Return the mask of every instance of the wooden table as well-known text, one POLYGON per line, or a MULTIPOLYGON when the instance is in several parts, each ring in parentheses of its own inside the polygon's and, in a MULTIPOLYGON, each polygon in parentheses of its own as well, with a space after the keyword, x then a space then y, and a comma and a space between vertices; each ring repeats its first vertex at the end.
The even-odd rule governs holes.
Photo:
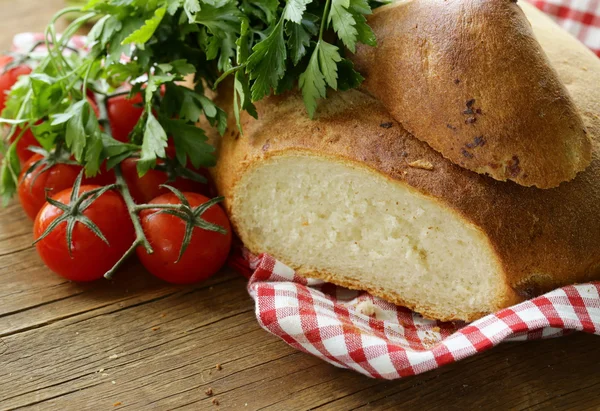
MULTIPOLYGON (((338 369, 308 355, 296 351, 261 329, 255 321, 252 301, 245 290, 245 280, 233 272, 225 271, 208 282, 191 287, 169 286, 153 278, 134 262, 130 263, 114 281, 102 281, 92 284, 76 284, 65 281, 45 268, 31 246, 31 223, 15 203, 0 212, 0 410, 21 408, 70 410, 153 409, 319 409, 346 410, 356 408, 387 409, 600 409, 600 338, 581 334, 555 340, 504 344, 489 352, 420 376, 392 382, 372 380, 352 372, 338 369)), ((0 0, 0 46, 7 48, 13 34, 25 30, 40 30, 53 12, 62 6, 61 0, 0 0)))

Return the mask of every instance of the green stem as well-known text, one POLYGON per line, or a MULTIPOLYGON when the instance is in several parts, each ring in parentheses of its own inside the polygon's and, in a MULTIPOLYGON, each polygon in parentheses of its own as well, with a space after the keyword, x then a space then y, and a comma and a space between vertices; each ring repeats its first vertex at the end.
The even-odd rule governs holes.
MULTIPOLYGON (((77 31, 82 26, 97 14, 93 13, 89 13, 74 20, 64 31, 60 41, 57 38, 55 27, 55 21, 65 13, 60 13, 54 17, 52 22, 48 27, 46 31, 46 40, 49 56, 53 65, 56 67, 58 73, 64 75, 69 70, 73 69, 69 62, 64 58, 63 50, 66 46, 71 38, 77 31), (49 45, 48 34, 50 34, 52 38, 52 47, 49 45)), ((67 92, 71 95, 71 90, 66 90, 63 85, 63 91, 67 92)), ((91 61, 89 65, 86 69, 91 71, 91 61)), ((71 8, 72 11, 81 11, 75 8, 71 8)))
POLYGON ((132 197, 122 173, 119 165, 114 168, 116 179, 117 187, 125 202, 136 233, 136 242, 140 243, 139 245, 143 246, 149 254, 153 253, 152 248, 144 233, 140 220, 137 214, 136 205, 132 197))
POLYGON ((188 210, 186 206, 182 204, 143 204, 141 205, 136 205, 135 208, 136 211, 148 210, 155 209, 168 209, 182 211, 188 210))
POLYGON ((213 86, 213 90, 216 90, 218 85, 226 78, 230 75, 245 67, 246 67, 246 63, 244 63, 237 66, 231 68, 225 71, 215 82, 213 86))
POLYGON ((105 133, 112 136, 112 131, 109 119, 108 118, 108 114, 107 107, 106 103, 109 97, 105 95, 98 93, 94 93, 97 103, 99 111, 98 121, 104 128, 105 133))
POLYGON ((82 8, 80 7, 75 6, 71 7, 65 8, 57 12, 52 18, 50 24, 55 24, 58 20, 58 19, 67 14, 73 13, 78 12, 76 13, 80 13, 82 12, 82 8))
POLYGON ((321 40, 323 36, 324 29, 326 24, 326 20, 327 18, 331 0, 327 0, 324 8, 322 18, 319 34, 319 40, 321 40))
POLYGON ((129 95, 131 91, 129 90, 124 90, 126 91, 115 92, 107 95, 106 98, 107 100, 121 96, 128 95, 129 95))
POLYGON ((111 269, 104 274, 104 278, 110 280, 114 275, 118 269, 135 251, 141 244, 142 246, 143 241, 136 239, 129 248, 117 262, 111 269))
MULTIPOLYGON (((87 94, 87 89, 88 87, 89 77, 94 63, 90 62, 86 70, 83 81, 82 94, 84 98, 87 94)), ((97 58, 94 55, 92 61, 93 61, 97 58)))
POLYGON ((117 184, 112 184, 107 186, 99 188, 98 188, 94 190, 86 192, 80 195, 79 196, 76 201, 72 206, 73 210, 75 210, 74 213, 75 214, 79 212, 79 208, 84 201, 91 197, 98 192, 98 191, 107 187, 107 190, 112 190, 117 188, 117 184))

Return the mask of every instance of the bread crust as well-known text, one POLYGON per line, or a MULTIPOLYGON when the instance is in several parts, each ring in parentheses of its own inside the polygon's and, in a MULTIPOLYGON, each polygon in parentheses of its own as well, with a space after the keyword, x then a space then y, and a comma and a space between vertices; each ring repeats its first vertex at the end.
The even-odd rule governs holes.
POLYGON ((456 164, 478 173, 487 174, 500 181, 512 180, 521 185, 550 188, 572 179, 589 165, 591 158, 591 145, 581 118, 568 92, 560 81, 535 37, 525 15, 514 0, 417 0, 399 2, 377 9, 368 20, 378 39, 378 47, 360 46, 352 58, 358 71, 365 77, 363 88, 378 99, 405 129, 456 164))
MULTIPOLYGON (((255 120, 246 114, 241 115, 245 135, 241 136, 233 123, 223 138, 212 135, 219 154, 219 160, 213 174, 220 193, 226 197, 225 206, 238 233, 252 252, 264 252, 241 228, 232 209, 236 199, 236 185, 245 173, 271 156, 297 155, 302 152, 334 158, 338 161, 366 167, 402 185, 407 185, 434 199, 443 207, 448 207, 485 233, 503 270, 508 286, 492 304, 500 308, 560 286, 600 279, 600 116, 600 61, 573 38, 558 29, 550 20, 530 9, 528 13, 533 20, 541 41, 580 108, 593 141, 594 152, 591 165, 572 181, 548 190, 526 187, 510 182, 500 182, 455 165, 425 143, 415 138, 396 122, 378 101, 357 90, 333 94, 320 105, 316 120, 310 120, 305 113, 301 96, 297 94, 271 97, 257 104, 259 120, 255 120), (564 60, 560 55, 568 49, 570 59, 564 60)), ((367 288, 357 280, 339 281, 334 273, 310 270, 310 275, 357 289, 365 289, 389 301, 415 309, 429 317, 445 320, 473 320, 486 313, 472 313, 466 318, 455 313, 438 313, 425 306, 409 305, 401 296, 374 288, 367 288)), ((303 268, 290 261, 283 261, 302 273, 303 268)), ((220 103, 225 106, 230 94, 220 103)))

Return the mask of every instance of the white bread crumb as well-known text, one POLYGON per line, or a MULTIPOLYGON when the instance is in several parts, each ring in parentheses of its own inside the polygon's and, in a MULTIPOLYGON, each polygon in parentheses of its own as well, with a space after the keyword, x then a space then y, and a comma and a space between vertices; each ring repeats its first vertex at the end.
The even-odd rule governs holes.
POLYGON ((377 307, 375 306, 371 300, 367 300, 360 302, 356 307, 356 311, 361 314, 369 316, 373 316, 375 315, 377 311, 377 307))

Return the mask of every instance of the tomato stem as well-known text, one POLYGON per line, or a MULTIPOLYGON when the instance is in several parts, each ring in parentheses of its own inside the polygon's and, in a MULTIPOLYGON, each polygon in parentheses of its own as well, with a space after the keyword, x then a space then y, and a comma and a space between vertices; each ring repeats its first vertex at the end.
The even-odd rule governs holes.
POLYGON ((151 209, 167 209, 183 211, 187 210, 186 206, 182 204, 144 204, 140 205, 135 205, 135 210, 139 212, 139 211, 151 209))
POLYGON ((99 93, 93 93, 96 100, 99 112, 98 119, 99 123, 104 127, 105 134, 106 133, 112 137, 112 131, 110 123, 108 116, 107 103, 108 97, 99 93))
POLYGON ((104 274, 104 278, 108 280, 112 279, 112 278, 121 265, 131 256, 140 245, 143 245, 143 241, 138 238, 134 241, 130 247, 123 255, 115 264, 111 269, 104 274))
POLYGON ((109 100, 118 97, 127 95, 131 94, 129 90, 123 90, 125 91, 120 91, 109 94, 106 95, 106 100, 109 100))
POLYGON ((135 203, 132 197, 126 182, 123 176, 119 165, 117 165, 114 170, 116 178, 116 185, 126 204, 132 223, 133 223, 136 235, 136 242, 144 248, 150 254, 154 253, 151 246, 145 235, 138 216, 136 207, 138 207, 135 203))

